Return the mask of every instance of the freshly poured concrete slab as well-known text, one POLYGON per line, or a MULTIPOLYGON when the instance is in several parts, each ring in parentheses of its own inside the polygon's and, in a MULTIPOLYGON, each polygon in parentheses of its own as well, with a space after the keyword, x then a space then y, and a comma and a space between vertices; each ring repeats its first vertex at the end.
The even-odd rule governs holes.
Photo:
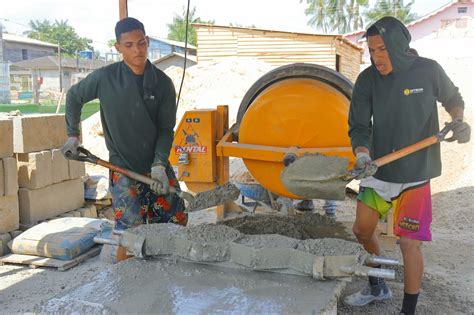
POLYGON ((235 269, 166 260, 146 260, 130 259, 112 267, 107 271, 100 273, 87 284, 80 286, 65 294, 57 297, 38 307, 41 312, 69 313, 73 312, 95 314, 133 313, 190 314, 227 313, 250 314, 262 313, 295 314, 336 314, 337 298, 346 283, 338 281, 316 281, 310 278, 288 275, 235 269))

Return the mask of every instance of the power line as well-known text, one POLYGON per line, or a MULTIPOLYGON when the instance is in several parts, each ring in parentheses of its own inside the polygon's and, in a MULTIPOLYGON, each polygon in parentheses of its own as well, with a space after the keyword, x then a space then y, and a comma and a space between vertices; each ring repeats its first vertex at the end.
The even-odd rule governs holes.
POLYGON ((0 20, 14 24, 20 25, 21 26, 26 27, 31 29, 32 28, 28 25, 23 24, 18 22, 13 21, 9 19, 4 18, 0 18, 0 20))

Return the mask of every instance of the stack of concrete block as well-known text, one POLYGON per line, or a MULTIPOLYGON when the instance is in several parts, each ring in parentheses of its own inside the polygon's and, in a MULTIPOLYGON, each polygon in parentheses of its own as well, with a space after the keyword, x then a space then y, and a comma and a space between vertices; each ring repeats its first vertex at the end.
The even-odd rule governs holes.
POLYGON ((31 116, 18 116, 13 119, 14 149, 18 165, 19 203, 19 209, 20 223, 27 226, 34 225, 39 221, 60 215, 83 206, 84 202, 84 187, 81 177, 85 175, 85 168, 84 163, 75 161, 68 161, 62 155, 59 149, 67 139, 64 115, 33 115, 31 116))
POLYGON ((11 240, 12 236, 10 233, 17 235, 16 231, 19 227, 19 214, 18 191, 17 168, 17 163, 13 151, 13 120, 6 118, 0 118, 0 257, 8 253, 7 243, 11 240))

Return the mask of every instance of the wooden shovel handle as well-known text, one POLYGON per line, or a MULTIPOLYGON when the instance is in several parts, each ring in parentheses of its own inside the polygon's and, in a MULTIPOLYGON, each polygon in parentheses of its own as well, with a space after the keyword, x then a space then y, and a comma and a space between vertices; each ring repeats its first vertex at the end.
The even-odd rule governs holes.
POLYGON ((406 156, 412 153, 432 145, 439 142, 440 140, 438 136, 432 136, 430 137, 396 151, 379 158, 373 162, 379 167, 380 167, 394 161, 406 156))
POLYGON ((140 174, 120 167, 112 164, 106 161, 99 159, 98 158, 97 163, 97 164, 107 168, 124 175, 128 177, 146 184, 150 185, 155 181, 150 178, 146 176, 140 174))

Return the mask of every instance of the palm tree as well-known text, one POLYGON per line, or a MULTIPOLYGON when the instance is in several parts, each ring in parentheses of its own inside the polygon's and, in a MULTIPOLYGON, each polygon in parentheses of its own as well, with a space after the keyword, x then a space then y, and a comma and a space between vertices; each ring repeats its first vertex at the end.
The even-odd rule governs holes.
MULTIPOLYGON (((184 42, 186 34, 186 9, 183 9, 183 13, 182 16, 176 15, 175 16, 172 23, 167 25, 168 27, 168 39, 184 42)), ((196 46, 197 38, 195 29, 190 25, 193 23, 203 23, 214 24, 214 21, 202 21, 199 17, 195 18, 194 16, 196 11, 196 7, 195 7, 189 11, 188 22, 188 43, 196 46)))
POLYGON ((362 28, 363 24, 361 9, 368 6, 368 0, 306 0, 308 6, 305 10, 305 14, 310 17, 307 24, 321 30, 325 33, 336 31, 339 33, 345 33, 362 28))
POLYGON ((368 25, 372 24, 382 17, 387 16, 393 16, 401 21, 406 24, 411 22, 417 19, 419 17, 415 14, 410 12, 412 6, 415 1, 409 1, 409 3, 405 5, 403 0, 378 0, 374 7, 366 12, 365 15, 366 21, 368 25))

